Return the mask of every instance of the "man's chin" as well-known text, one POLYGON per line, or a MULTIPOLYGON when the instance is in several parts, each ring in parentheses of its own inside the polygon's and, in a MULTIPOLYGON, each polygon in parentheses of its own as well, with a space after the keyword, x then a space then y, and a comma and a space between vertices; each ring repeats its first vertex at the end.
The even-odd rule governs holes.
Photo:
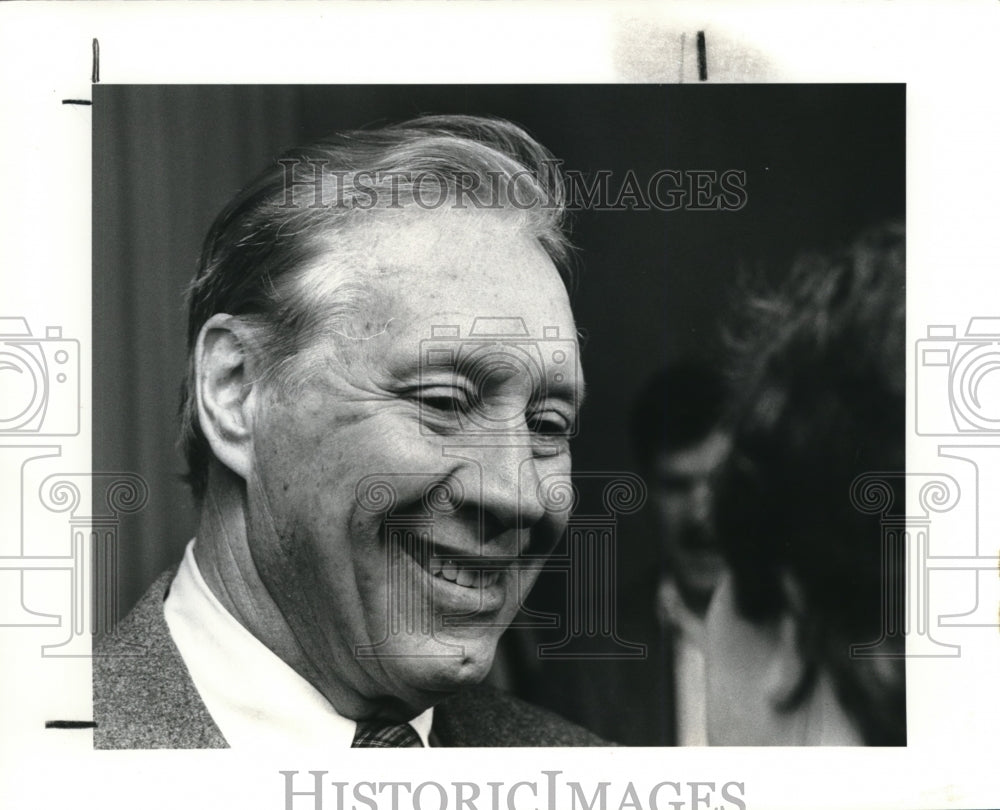
POLYGON ((459 641, 445 642, 437 639, 437 649, 433 654, 423 650, 412 655, 401 654, 389 660, 383 659, 383 668, 390 672, 394 680, 412 696, 411 700, 428 707, 463 689, 477 685, 485 679, 492 666, 496 643, 459 641))

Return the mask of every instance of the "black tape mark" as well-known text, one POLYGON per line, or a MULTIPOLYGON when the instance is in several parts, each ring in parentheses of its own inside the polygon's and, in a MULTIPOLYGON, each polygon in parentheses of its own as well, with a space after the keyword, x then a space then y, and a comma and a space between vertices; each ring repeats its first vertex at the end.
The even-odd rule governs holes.
POLYGON ((94 721, 58 720, 45 721, 45 729, 87 729, 96 728, 98 724, 94 721))
MULTIPOLYGON (((96 37, 92 39, 92 83, 99 83, 100 79, 100 48, 98 39, 96 37)), ((62 104, 91 106, 93 101, 84 99, 63 99, 62 104)))
POLYGON ((698 70, 699 81, 707 81, 707 62, 706 41, 704 31, 697 31, 697 38, 698 70))

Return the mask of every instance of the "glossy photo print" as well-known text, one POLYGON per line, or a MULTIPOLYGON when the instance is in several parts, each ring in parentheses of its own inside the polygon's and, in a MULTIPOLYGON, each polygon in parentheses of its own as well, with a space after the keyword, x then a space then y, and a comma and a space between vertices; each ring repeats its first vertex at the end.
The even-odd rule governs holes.
POLYGON ((1000 402, 995 231, 997 38, 1000 22, 989 4, 168 3, 2 5, 2 171, 10 203, 0 219, 0 717, 0 806, 21 807, 259 808, 263 810, 718 810, 996 807, 998 532, 1000 402))
POLYGON ((886 512, 868 509, 868 489, 884 485, 902 503, 905 405, 905 89, 902 85, 734 87, 632 86, 228 87, 104 85, 94 91, 95 465, 134 470, 148 486, 148 502, 132 520, 144 542, 109 550, 117 597, 95 660, 95 744, 100 747, 178 748, 345 744, 373 722, 418 745, 905 745, 901 547, 885 533, 886 512))

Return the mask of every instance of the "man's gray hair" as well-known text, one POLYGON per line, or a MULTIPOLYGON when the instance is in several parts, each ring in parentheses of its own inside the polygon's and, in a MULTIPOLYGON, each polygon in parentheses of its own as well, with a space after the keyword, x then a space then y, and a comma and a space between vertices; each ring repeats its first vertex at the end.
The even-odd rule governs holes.
POLYGON ((195 397, 194 349, 203 324, 217 312, 241 317, 254 329, 254 348, 262 377, 272 382, 288 381, 296 356, 320 334, 320 329, 357 312, 366 299, 365 279, 340 277, 331 271, 327 284, 304 283, 304 270, 324 255, 346 258, 364 249, 357 244, 357 227, 375 217, 385 219, 443 207, 502 212, 516 228, 536 239, 566 278, 571 250, 565 232, 566 206, 564 184, 556 159, 521 128, 504 120, 467 116, 427 116, 396 125, 340 133, 317 143, 287 151, 236 196, 219 215, 207 234, 195 279, 188 290, 188 368, 181 394, 181 442, 188 465, 187 480, 197 501, 204 497, 212 452, 199 425, 195 397))

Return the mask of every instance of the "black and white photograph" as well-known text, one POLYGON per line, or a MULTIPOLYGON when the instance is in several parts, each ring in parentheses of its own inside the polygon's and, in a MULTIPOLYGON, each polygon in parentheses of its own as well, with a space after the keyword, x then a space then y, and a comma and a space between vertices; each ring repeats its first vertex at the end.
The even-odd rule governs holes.
POLYGON ((147 507, 131 521, 138 542, 119 548, 115 623, 95 656, 95 746, 139 748, 365 744, 362 734, 385 735, 400 745, 905 745, 905 680, 901 650, 901 566, 884 549, 879 517, 859 510, 851 490, 863 474, 905 471, 905 89, 902 85, 242 87, 100 85, 94 91, 94 467, 136 471, 149 486, 147 507))
POLYGON ((549 808, 986 807, 997 799, 988 746, 1000 712, 991 684, 1000 665, 995 488, 1000 482, 1000 398, 992 194, 1000 171, 988 138, 1000 110, 983 88, 997 63, 985 46, 1000 22, 973 2, 949 18, 939 6, 829 5, 829 16, 765 3, 736 6, 402 3, 200 5, 10 8, 4 92, 4 169, 19 199, 3 227, 4 305, 0 313, 0 648, 5 661, 0 805, 246 807, 292 810, 549 808), (965 44, 930 44, 952 19, 965 44))

